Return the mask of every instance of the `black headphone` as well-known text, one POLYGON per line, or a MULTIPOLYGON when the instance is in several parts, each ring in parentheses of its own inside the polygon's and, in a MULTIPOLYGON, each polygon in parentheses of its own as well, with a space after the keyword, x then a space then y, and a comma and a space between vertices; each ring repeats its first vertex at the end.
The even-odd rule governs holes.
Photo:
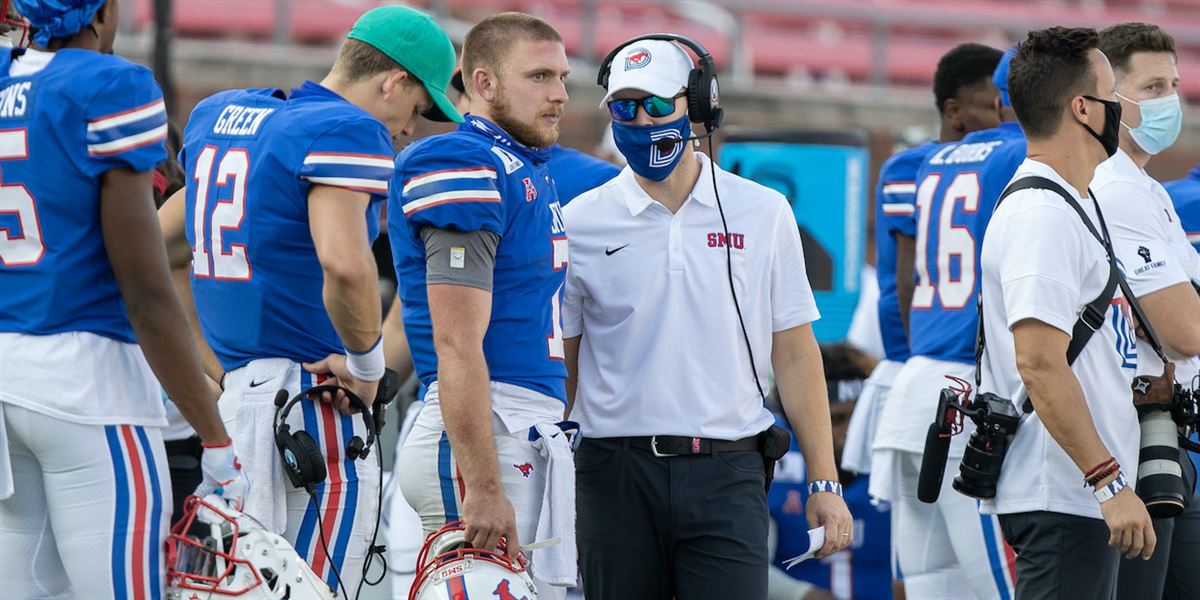
POLYGON ((645 40, 660 40, 679 43, 691 49, 698 56, 699 66, 692 69, 689 75, 686 95, 687 99, 689 120, 695 123, 703 123, 709 133, 719 127, 723 116, 723 109, 719 107, 719 92, 715 64, 711 55, 703 46, 691 38, 671 33, 656 33, 636 37, 621 44, 609 53, 602 62, 598 73, 597 82, 600 86, 607 90, 613 62, 619 52, 635 42, 645 40))
POLYGON ((286 390, 282 389, 276 395, 275 438, 277 449, 282 459, 285 472, 294 487, 309 489, 325 480, 327 476, 325 459, 318 444, 310 433, 302 429, 292 434, 286 419, 293 406, 313 393, 342 391, 352 407, 360 410, 367 433, 367 441, 356 435, 347 442, 346 456, 353 460, 367 457, 376 437, 375 422, 371 411, 363 400, 347 388, 335 385, 318 385, 302 391, 288 401, 286 390))

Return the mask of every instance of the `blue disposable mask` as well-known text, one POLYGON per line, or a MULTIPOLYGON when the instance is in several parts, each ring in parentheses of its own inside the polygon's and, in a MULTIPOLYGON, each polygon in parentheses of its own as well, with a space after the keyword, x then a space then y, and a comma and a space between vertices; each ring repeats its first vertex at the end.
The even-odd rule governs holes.
POLYGON ((1122 99, 1138 105, 1141 113, 1141 124, 1133 129, 1125 125, 1135 143, 1148 154, 1156 155, 1169 147, 1177 140, 1182 124, 1182 109, 1179 94, 1159 98, 1135 101, 1118 94, 1122 99))
POLYGON ((661 181, 667 178, 674 169, 683 155, 684 145, 693 132, 686 114, 671 122, 657 125, 636 125, 613 121, 612 128, 614 143, 635 173, 651 181, 661 181), (666 141, 672 138, 679 141, 672 144, 666 141))

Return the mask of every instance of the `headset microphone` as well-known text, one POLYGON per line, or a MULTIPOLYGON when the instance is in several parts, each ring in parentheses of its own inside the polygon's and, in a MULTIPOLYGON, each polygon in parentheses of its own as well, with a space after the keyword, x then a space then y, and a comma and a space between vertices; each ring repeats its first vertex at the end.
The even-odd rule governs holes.
POLYGON ((652 144, 660 153, 665 154, 669 153, 680 143, 703 140, 709 138, 713 135, 714 131, 710 131, 703 135, 686 138, 661 138, 657 140, 652 144))
POLYGON ((280 389, 277 393, 274 402, 275 407, 278 409, 282 408, 288 401, 288 391, 285 389, 280 389))

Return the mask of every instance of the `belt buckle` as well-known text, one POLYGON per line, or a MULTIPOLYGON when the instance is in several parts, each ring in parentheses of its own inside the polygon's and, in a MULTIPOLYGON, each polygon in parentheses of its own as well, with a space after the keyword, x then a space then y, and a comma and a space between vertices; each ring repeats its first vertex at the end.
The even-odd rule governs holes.
POLYGON ((651 436, 650 444, 652 453, 656 457, 662 458, 665 457, 669 457, 680 456, 680 454, 674 453, 662 453, 658 451, 657 446, 657 440, 658 436, 651 436))

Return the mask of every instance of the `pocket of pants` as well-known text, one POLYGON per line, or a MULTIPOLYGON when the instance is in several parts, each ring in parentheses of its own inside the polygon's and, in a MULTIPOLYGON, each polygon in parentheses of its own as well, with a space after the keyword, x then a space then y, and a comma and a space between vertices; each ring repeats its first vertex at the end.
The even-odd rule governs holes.
POLYGON ((760 453, 752 451, 746 451, 742 452, 727 452, 718 454, 718 460, 731 469, 738 472, 746 474, 756 474, 765 476, 763 458, 760 453))
POLYGON ((587 473, 594 472, 604 469, 619 457, 622 448, 620 444, 590 441, 585 439, 575 454, 576 473, 587 473))

